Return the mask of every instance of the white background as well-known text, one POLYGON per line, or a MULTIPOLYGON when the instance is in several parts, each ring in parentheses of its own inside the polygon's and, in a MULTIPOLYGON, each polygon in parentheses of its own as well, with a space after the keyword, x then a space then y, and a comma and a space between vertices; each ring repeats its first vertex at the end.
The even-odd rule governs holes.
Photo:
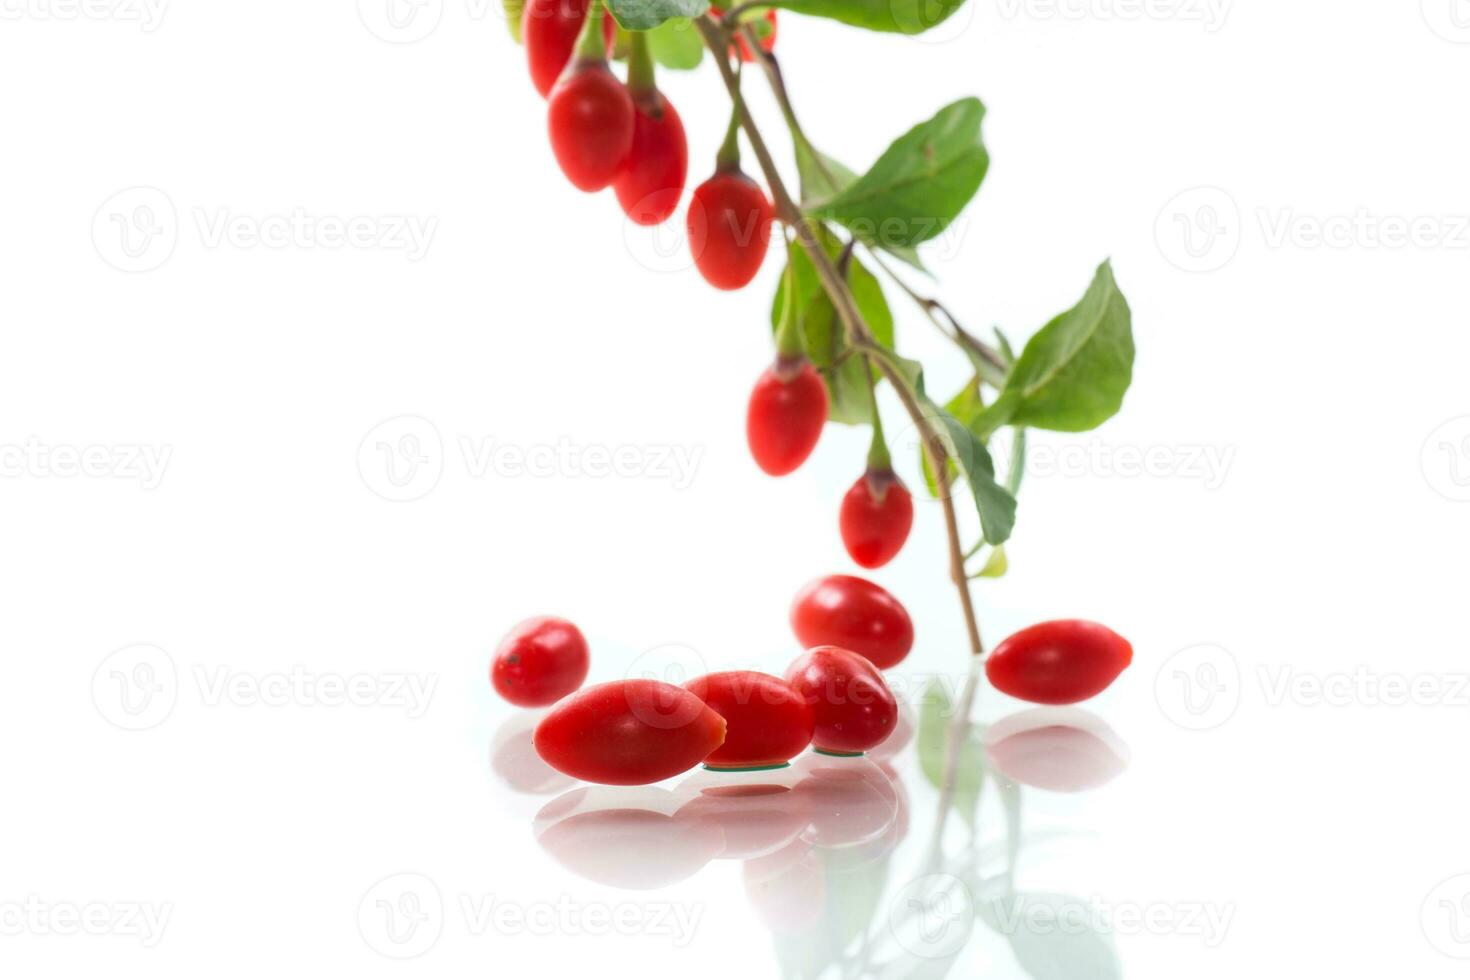
MULTIPOLYGON (((779 263, 740 295, 717 294, 622 219, 612 195, 580 196, 558 174, 544 138, 544 110, 494 4, 430 3, 405 36, 384 30, 377 5, 176 1, 145 27, 122 2, 78 12, 59 0, 4 0, 0 42, 3 131, 0 566, 5 631, 0 726, 6 748, 0 961, 11 975, 143 977, 348 971, 360 976, 547 974, 775 976, 769 945, 732 866, 718 861, 661 897, 703 904, 700 932, 682 949, 656 937, 470 935, 453 910, 436 946, 408 964, 384 958, 358 930, 358 904, 387 875, 423 873, 444 893, 517 901, 621 899, 552 864, 531 842, 537 798, 511 795, 489 771, 489 740, 512 712, 491 697, 484 673, 497 637, 522 616, 551 611, 581 622, 594 643, 594 680, 618 677, 642 650, 684 643, 711 663, 781 668, 793 653, 784 607, 808 577, 850 569, 835 532, 836 501, 862 465, 863 434, 832 429, 808 467, 784 482, 761 477, 744 451, 743 401, 770 353, 766 317, 779 263), (69 936, 10 915, 33 898, 50 907, 151 903, 171 916, 155 945, 120 928, 69 936), (295 235, 267 246, 240 236, 295 212, 391 234, 399 217, 430 230, 422 256, 295 235), (502 447, 510 460, 557 446, 632 450, 638 476, 594 478, 561 461, 538 473, 478 469, 464 447, 502 447), (250 693, 297 668, 309 677, 430 684, 422 712, 375 685, 366 705, 250 693), (165 690, 135 732, 111 684, 144 662, 165 690), (398 451, 412 434, 429 461, 405 490, 390 483, 380 441, 398 451), (669 446, 698 461, 687 486, 659 468, 669 446), (160 230, 127 257, 117 220, 160 230), (168 459, 152 481, 127 462, 144 451, 168 459), (91 475, 75 475, 66 454, 90 448, 91 475)), ((1470 342, 1464 303, 1470 256, 1470 12, 1460 0, 1197 4, 1063 6, 975 0, 952 22, 916 41, 784 16, 780 46, 801 117, 824 150, 860 168, 909 126, 958 96, 982 96, 993 166, 976 204, 930 253, 945 302, 976 332, 996 322, 1020 339, 1079 298, 1097 263, 1110 255, 1133 308, 1138 364, 1123 414, 1094 435, 1042 438, 1041 450, 1082 464, 1027 479, 1008 578, 976 589, 988 638, 1055 615, 1103 619, 1134 639, 1136 664, 1093 708, 1132 746, 1133 767, 1098 794, 1035 804, 1090 844, 1028 865, 1031 886, 1144 905, 1210 902, 1235 914, 1223 943, 1177 934, 1117 937, 1127 977, 1326 974, 1460 976, 1470 945, 1469 905, 1447 932, 1470 866, 1461 748, 1467 735, 1465 557, 1470 551, 1470 342), (1430 678, 1438 704, 1396 705, 1356 687, 1339 703, 1274 692, 1276 678, 1320 681, 1362 669, 1375 678, 1430 678), (1214 676, 1227 706, 1196 732, 1174 686, 1214 676), (1165 469, 1127 477, 1113 464, 1151 449, 1165 469), (1420 241, 1391 247, 1380 236, 1416 218, 1420 241), (1229 464, 1211 475, 1190 468, 1205 452, 1229 464)), ((963 632, 944 570, 938 507, 927 505, 904 555, 876 576, 908 603, 920 627, 913 670, 963 671, 963 632)), ((695 178, 710 167, 727 111, 711 66, 663 80, 689 129, 695 178)), ((963 382, 959 357, 890 289, 904 352, 927 361, 934 390, 963 382)), ((1011 976, 1015 964, 978 950, 952 976, 1011 976)), ((908 767, 918 823, 930 821, 933 801, 908 767)), ((994 719, 1016 707, 990 693, 980 713, 994 719)))

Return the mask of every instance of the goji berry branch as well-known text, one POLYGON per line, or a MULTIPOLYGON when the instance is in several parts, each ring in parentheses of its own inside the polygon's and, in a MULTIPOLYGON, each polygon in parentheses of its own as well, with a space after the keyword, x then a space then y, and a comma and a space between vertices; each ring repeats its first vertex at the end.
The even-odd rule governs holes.
POLYGON ((707 16, 694 20, 718 69, 773 196, 778 216, 793 232, 809 258, 853 346, 872 353, 920 435, 936 484, 944 515, 949 553, 950 576, 959 596, 971 651, 976 656, 983 654, 984 648, 965 566, 965 554, 951 492, 952 483, 946 451, 909 382, 890 360, 890 352, 874 340, 851 291, 789 192, 746 101, 742 97, 739 77, 731 66, 727 54, 731 37, 730 22, 720 23, 707 16))

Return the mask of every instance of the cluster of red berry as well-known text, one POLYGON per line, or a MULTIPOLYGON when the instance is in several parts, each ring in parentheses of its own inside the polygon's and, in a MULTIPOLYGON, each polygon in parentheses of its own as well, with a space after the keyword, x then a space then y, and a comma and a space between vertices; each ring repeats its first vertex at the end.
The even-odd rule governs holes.
MULTIPOLYGON (((563 619, 543 617, 522 622, 501 642, 490 671, 494 687, 506 700, 523 707, 555 706, 534 731, 535 750, 553 769, 582 780, 613 785, 640 785, 668 779, 703 762, 711 770, 748 770, 783 766, 809 746, 827 755, 859 755, 883 743, 898 723, 898 703, 880 671, 900 664, 913 646, 914 626, 901 602, 875 584, 850 576, 830 576, 811 583, 799 593, 791 609, 791 626, 806 652, 790 664, 783 678, 750 670, 713 673, 677 686, 651 679, 627 679, 580 689, 589 669, 588 643, 576 626, 563 619)), ((1044 704, 1069 704, 1089 698, 1103 691, 1131 661, 1131 645, 1104 626, 1075 620, 1043 623, 1017 633, 998 647, 985 666, 994 686, 1016 697, 1044 704)))
MULTIPOLYGON (((564 174, 577 188, 590 193, 612 187, 627 217, 639 225, 658 226, 673 216, 682 198, 688 171, 688 141, 678 112, 656 86, 645 34, 631 34, 627 84, 616 78, 609 65, 617 29, 600 0, 529 0, 523 14, 522 33, 533 83, 548 100, 548 124, 551 147, 564 174)), ((758 273, 769 246, 775 210, 762 188, 741 170, 734 124, 717 160, 716 173, 694 190, 687 214, 688 241, 696 266, 711 285, 728 291, 745 287, 758 273)))
MULTIPOLYGON (((564 619, 540 618, 519 625, 502 643, 491 671, 496 690, 515 705, 552 708, 535 731, 534 744, 542 759, 564 774, 595 782, 624 785, 662 781, 702 762, 713 770, 782 766, 809 746, 828 754, 862 754, 883 742, 897 725, 898 705, 881 672, 901 663, 914 645, 914 625, 902 604, 880 586, 855 576, 833 575, 807 585, 792 604, 791 626, 804 651, 782 677, 751 671, 708 674, 681 686, 634 678, 580 689, 590 667, 586 640, 564 619)), ((521 27, 532 80, 548 101, 549 142, 562 171, 577 188, 590 193, 612 187, 630 221, 651 227, 672 219, 683 197, 688 173, 688 141, 678 113, 656 86, 648 31, 619 31, 601 0, 526 0, 521 27), (615 54, 628 60, 626 83, 614 76, 608 60, 615 54)), ((739 138, 743 120, 782 203, 782 219, 801 233, 804 219, 769 162, 739 95, 738 77, 727 60, 720 65, 733 98, 732 118, 712 176, 693 191, 687 213, 688 242, 695 264, 709 284, 728 291, 749 285, 767 256, 776 212, 766 192, 740 168, 739 138)), ((750 453, 764 473, 784 477, 808 460, 844 391, 810 359, 795 299, 794 251, 788 261, 774 363, 756 381, 747 407, 746 428, 750 453)), ((1130 644, 1096 623, 1067 620, 1041 623, 1008 638, 986 659, 986 673, 994 687, 1017 698, 1050 705, 1075 703, 1102 692, 1132 660, 1130 644)), ((879 569, 901 552, 913 526, 913 497, 893 469, 877 409, 874 365, 860 355, 872 401, 873 442, 865 470, 843 497, 838 524, 846 552, 862 568, 879 569)), ((941 147, 958 161, 973 195, 988 160, 979 141, 980 103, 969 99, 948 108, 932 122, 894 145, 894 166, 922 176, 941 147)), ((709 47, 748 62, 775 44, 776 13, 754 22, 702 26, 709 47)), ((1013 493, 968 472, 983 522, 989 513, 1003 527, 983 529, 993 546, 1006 540, 1014 514, 1013 493), (986 509, 981 490, 1002 501, 986 509)), ((1110 299, 1111 274, 1098 273, 1096 306, 1108 308, 1126 335, 1126 306, 1110 299)), ((989 468, 982 436, 930 405, 940 423, 956 425, 989 468)), ((1075 413, 1058 420, 1034 406, 1030 422, 1075 431, 1075 413)), ((809 228, 797 237, 810 256, 826 259, 825 241, 809 228)), ((881 355, 886 349, 861 330, 861 316, 851 316, 853 333, 881 355)), ((847 274, 829 268, 823 284, 842 294, 830 281, 847 274)), ((958 533, 950 519, 951 553, 959 557, 958 533)), ((956 556, 955 583, 965 584, 963 560, 956 556)), ((899 386, 891 361, 882 361, 890 381, 899 386)), ((628 5, 609 0, 626 19, 628 5)), ((775 77, 772 58, 760 56, 775 77)))

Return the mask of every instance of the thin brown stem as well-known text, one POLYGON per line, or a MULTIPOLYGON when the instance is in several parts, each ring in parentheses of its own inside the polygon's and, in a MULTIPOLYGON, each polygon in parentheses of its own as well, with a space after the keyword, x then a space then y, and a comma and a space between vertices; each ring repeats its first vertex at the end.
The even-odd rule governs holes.
MULTIPOLYGON (((775 202, 778 217, 793 231, 812 262, 825 291, 831 300, 852 345, 882 351, 871 333, 846 282, 785 185, 769 149, 741 93, 739 79, 728 59, 728 35, 710 17, 695 20, 735 106, 775 202)), ((881 370, 897 394, 921 437, 925 453, 934 474, 944 515, 950 558, 950 575, 960 599, 972 654, 979 656, 984 650, 969 584, 951 489, 952 485, 945 450, 909 381, 884 358, 878 358, 881 370)))
POLYGON ((985 380, 998 389, 1003 383, 1009 368, 1005 360, 999 352, 966 330, 948 308, 936 298, 924 296, 912 287, 878 254, 870 250, 870 256, 939 330, 964 350, 989 367, 985 380))

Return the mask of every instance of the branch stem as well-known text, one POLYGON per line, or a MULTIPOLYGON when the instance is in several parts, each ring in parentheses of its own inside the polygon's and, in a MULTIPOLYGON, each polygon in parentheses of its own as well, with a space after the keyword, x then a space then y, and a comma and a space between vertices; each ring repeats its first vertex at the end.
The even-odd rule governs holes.
MULTIPOLYGON (((704 17, 695 21, 717 66, 774 199, 777 215, 795 234, 797 240, 806 251, 852 345, 873 352, 889 353, 872 336, 852 293, 813 228, 789 192, 746 101, 740 95, 739 78, 729 62, 727 33, 712 18, 704 17)), ((883 357, 876 358, 881 370, 895 391, 922 439, 925 454, 935 475, 948 541, 950 576, 960 600, 972 655, 981 656, 984 650, 965 565, 946 452, 918 395, 905 376, 883 357)))

